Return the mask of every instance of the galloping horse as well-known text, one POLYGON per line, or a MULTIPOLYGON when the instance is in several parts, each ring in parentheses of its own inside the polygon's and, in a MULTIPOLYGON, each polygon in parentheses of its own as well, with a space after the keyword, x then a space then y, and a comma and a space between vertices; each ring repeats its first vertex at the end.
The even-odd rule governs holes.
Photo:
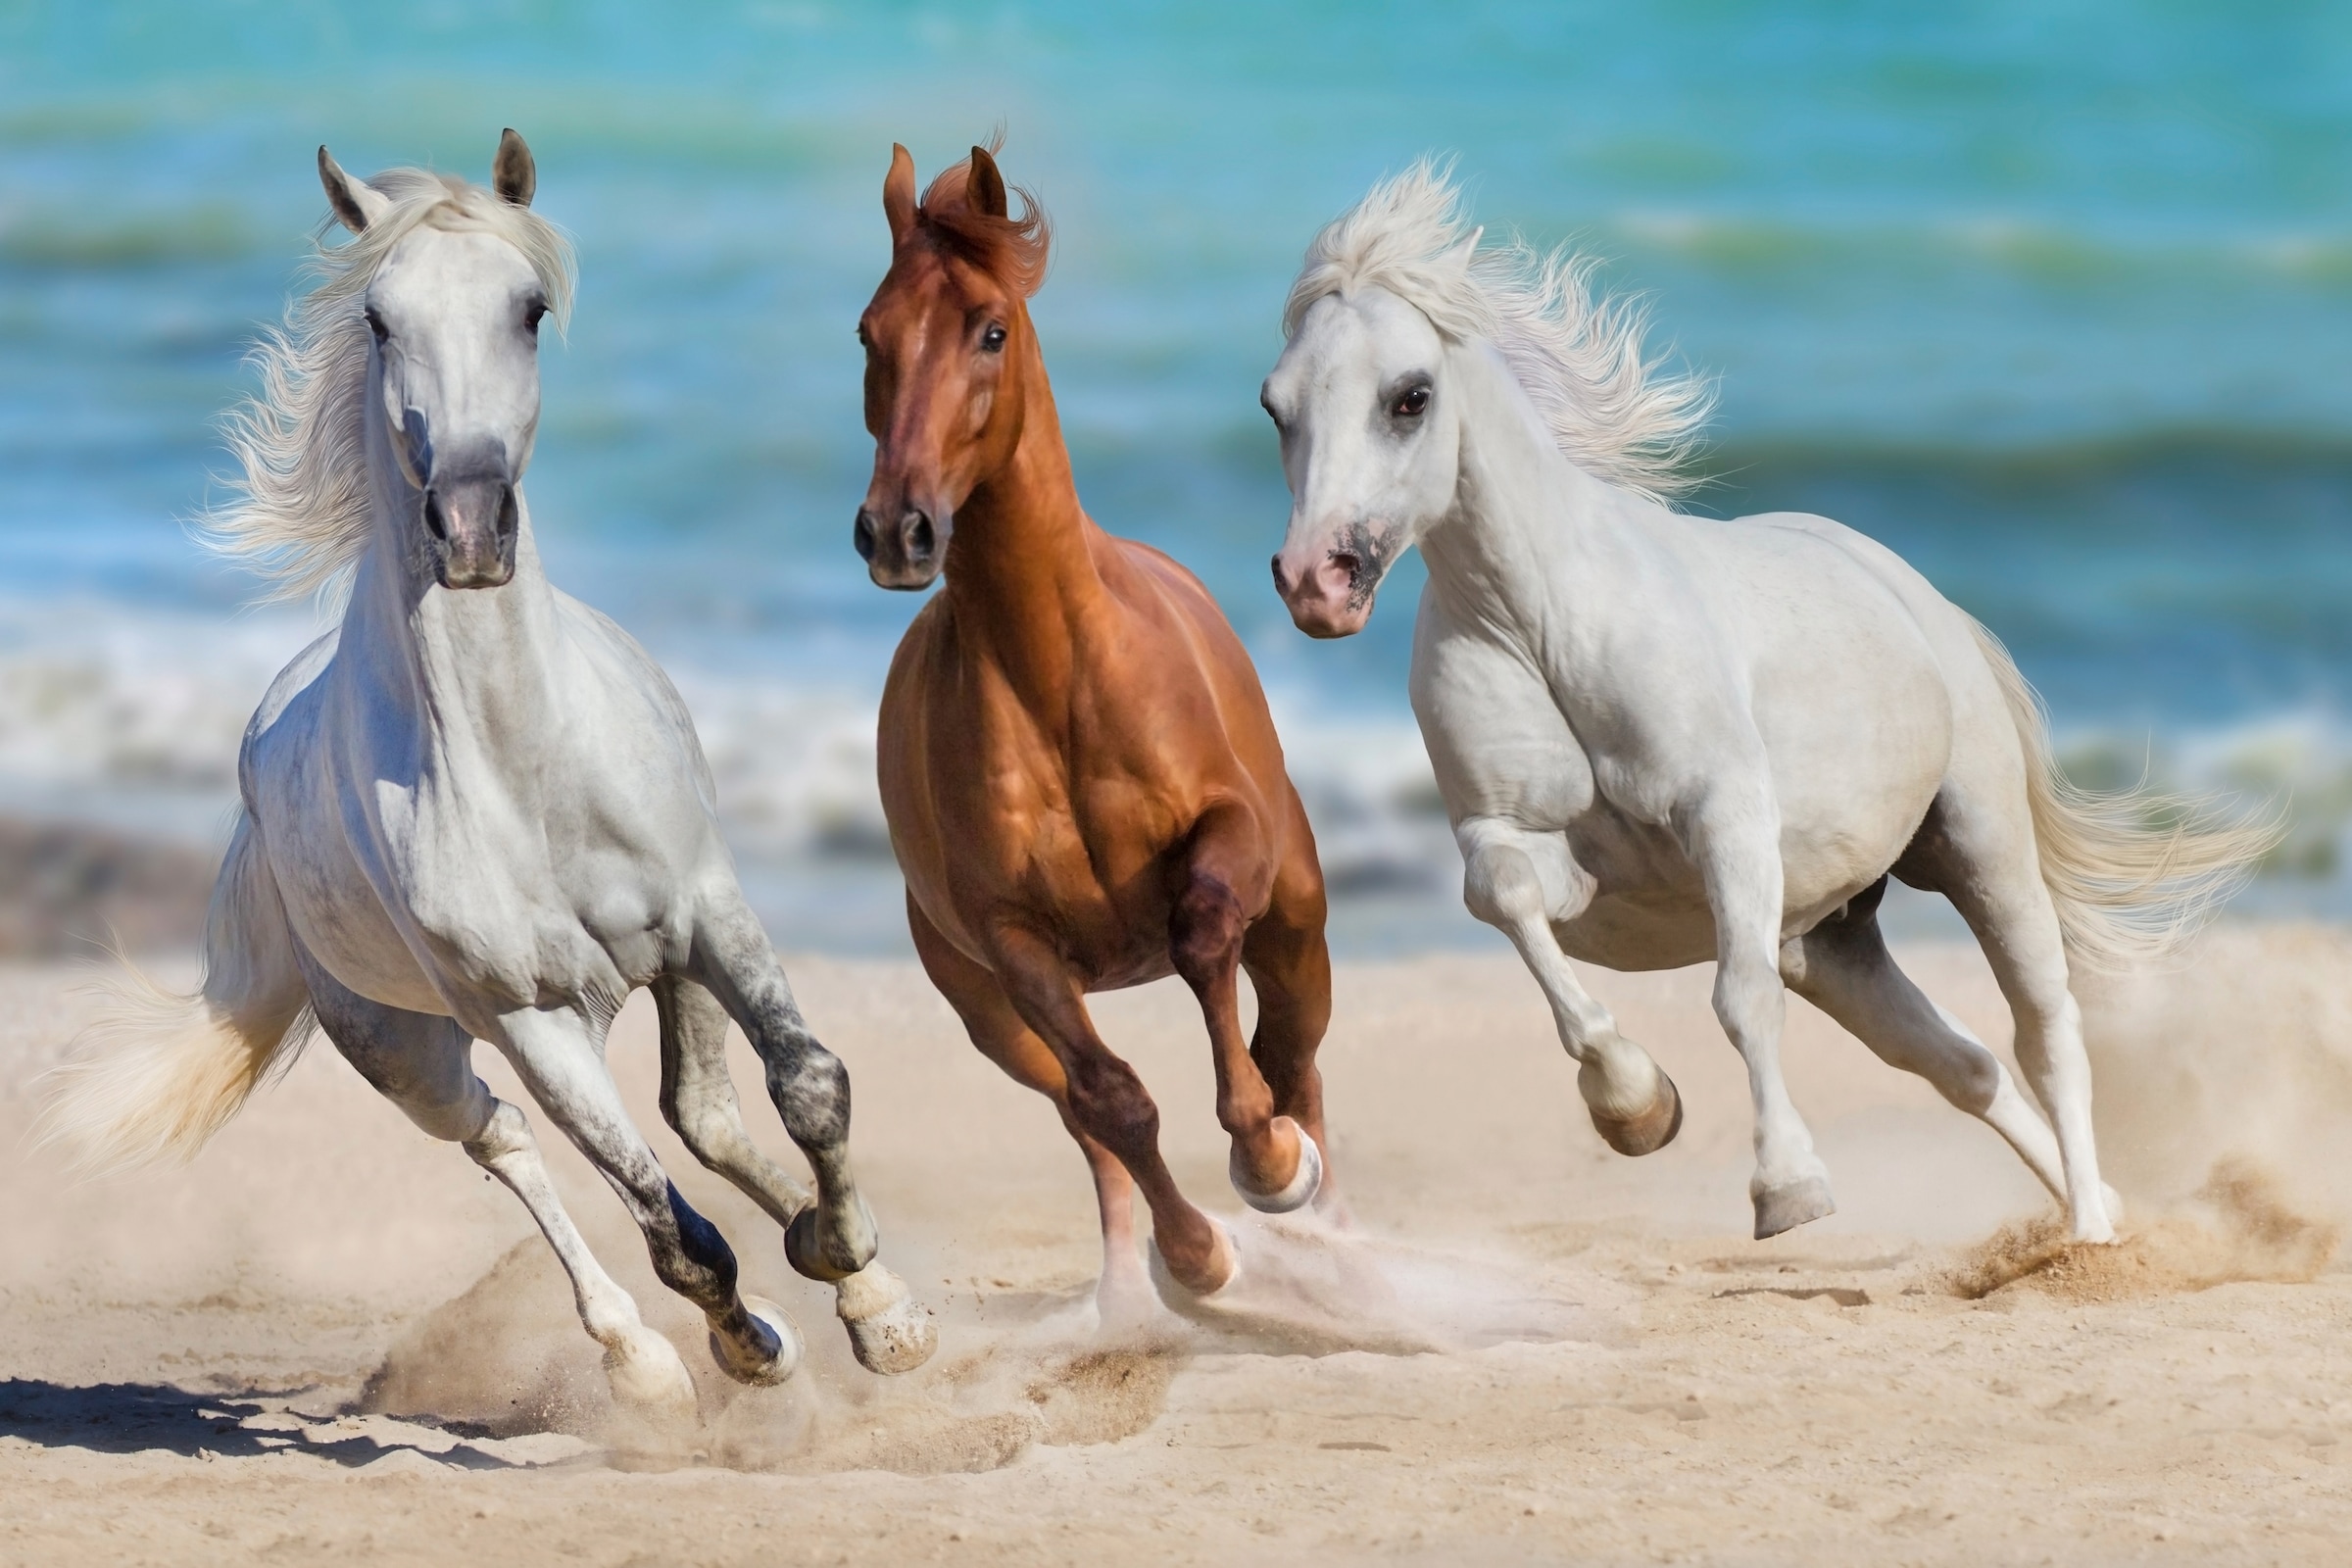
POLYGON ((682 1360, 591 1255, 558 1199, 521 1111, 490 1095, 469 1062, 474 1038, 495 1044, 539 1103, 614 1188, 644 1232, 658 1276, 705 1311, 717 1365, 750 1385, 780 1383, 800 1361, 798 1333, 775 1304, 737 1295, 737 1261, 716 1230, 685 1203, 629 1119, 603 1059, 607 1028, 632 990, 652 986, 662 1018, 662 1112, 690 1149, 784 1226, 787 1257, 804 1275, 834 1282, 858 1357, 876 1372, 909 1369, 931 1353, 933 1325, 875 1255, 877 1235, 848 1167, 849 1085, 841 1063, 812 1038, 737 882, 713 813, 711 781, 685 707, 658 665, 612 622, 551 587, 542 571, 520 484, 539 421, 538 329, 568 302, 570 255, 559 232, 528 210, 536 170, 521 137, 505 132, 490 190, 413 169, 354 180, 320 148, 318 173, 349 241, 315 258, 322 280, 259 353, 265 389, 227 427, 246 469, 243 502, 216 518, 215 542, 275 576, 282 597, 348 583, 343 621, 281 672, 247 730, 239 766, 243 809, 210 906, 202 992, 141 999, 68 1077, 50 1124, 104 1161, 193 1153, 320 1025, 357 1071, 429 1135, 454 1142, 520 1198, 562 1261, 617 1397, 665 1417, 691 1416, 695 1395, 682 1360), (778 1113, 815 1170, 816 1200, 750 1144, 725 1068, 724 1034, 731 1015, 761 1056, 778 1113))
POLYGON ((1749 1070, 1755 1124, 1754 1235, 1765 1238, 1834 1210, 1826 1174, 1777 1063, 1786 985, 2000 1133, 2068 1208, 2075 1238, 2111 1239, 2113 1196, 2098 1177, 2086 1058, 2067 962, 2121 963, 2169 945, 2275 841, 2266 825, 2221 827, 2145 794, 2088 797, 2055 767, 2037 700, 1993 637, 1885 547, 1828 519, 1783 513, 1719 523, 1662 505, 1705 407, 1704 387, 1644 363, 1637 315, 1588 296, 1576 259, 1480 245, 1447 179, 1425 164, 1379 186, 1315 239, 1287 303, 1287 345, 1261 395, 1278 428, 1295 506, 1273 575, 1300 629, 1329 638, 1362 628, 1385 570, 1416 541, 1429 561, 1410 674, 1410 694, 1464 859, 1467 907, 1508 936, 1545 993, 1597 1130, 1621 1152, 1645 1153, 1673 1138, 1682 1114, 1676 1088, 1578 982, 1567 956, 1626 970, 1718 961, 1714 1008, 1749 1070), (1888 876, 1948 896, 1980 941, 2015 1016, 2018 1060, 2056 1130, 2034 1115, 1995 1057, 1914 986, 1888 956, 1875 914, 1888 876))
POLYGON ((945 574, 946 588, 916 614, 893 662, 879 716, 879 776, 916 950, 979 1049, 1018 1081, 1052 1098, 1093 1166, 1105 1249, 1097 1301, 1107 1321, 1149 1304, 1132 1230, 1132 1190, 1140 1185, 1152 1215, 1154 1250, 1176 1285, 1202 1295, 1222 1287, 1237 1267, 1230 1237, 1181 1196, 1157 1149, 1157 1111, 1133 1070, 1102 1042, 1084 1005, 1085 994, 1180 974, 1200 999, 1213 1049, 1219 1121, 1232 1137, 1231 1178, 1244 1199, 1264 1211, 1293 1210, 1315 1198, 1327 1168, 1316 1050, 1330 1014, 1324 889, 1311 834, 1250 662, 1209 593, 1159 551, 1104 533, 1081 510, 1026 299, 1043 279, 1050 241, 1035 200, 1014 220, 997 163, 983 148, 937 177, 918 206, 912 161, 899 146, 883 188, 894 258, 858 329, 866 350, 865 420, 878 445, 872 484, 856 519, 856 544, 877 585, 913 590, 945 574), (1249 970, 1260 1009, 1255 1041, 1244 1047, 1236 969, 1249 970))

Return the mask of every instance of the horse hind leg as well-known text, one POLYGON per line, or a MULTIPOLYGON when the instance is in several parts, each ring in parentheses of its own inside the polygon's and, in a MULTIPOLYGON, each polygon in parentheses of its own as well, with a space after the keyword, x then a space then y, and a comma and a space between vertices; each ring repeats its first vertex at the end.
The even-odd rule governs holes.
POLYGON ((713 1359, 731 1378, 757 1387, 780 1383, 797 1368, 801 1349, 797 1331, 775 1303, 738 1295, 736 1258, 717 1230, 688 1204, 667 1178, 629 1117, 584 1018, 568 1010, 528 1009, 502 1018, 506 1054, 541 1106, 614 1189, 646 1239, 655 1272, 664 1285, 702 1309, 709 1327, 713 1359))
POLYGON ((1157 1302, 1139 1250, 1134 1217, 1135 1182, 1117 1156, 1079 1126, 1070 1108, 1066 1076, 1050 1048, 1015 1012, 992 973, 948 943, 909 896, 907 904, 910 934, 927 974, 956 1010, 975 1047, 1016 1082, 1052 1100, 1064 1126, 1087 1159, 1097 1195, 1103 1259, 1095 1293, 1100 1323, 1106 1329, 1117 1329, 1149 1319, 1157 1302))
POLYGON ((681 977, 665 976, 652 983, 660 1019, 662 1076, 661 1104, 665 1120, 703 1166, 725 1178, 780 1225, 788 1227, 813 1200, 808 1189, 752 1144, 741 1117, 740 1106, 725 1060, 725 1035, 730 1022, 723 1008, 706 988, 681 977))
POLYGON ((2059 1147, 2050 1130, 2025 1101, 1998 1058, 1957 1021, 1927 997, 1896 964, 1886 947, 1875 913, 1886 886, 1884 877, 1836 915, 1784 947, 1782 974, 1790 988, 1815 1004, 1889 1065, 1927 1079, 1951 1104, 1981 1119, 2001 1135, 2049 1191, 2063 1202, 2065 1190, 2059 1147))
POLYGON ((2025 792, 2010 787, 2011 802, 1956 810, 1940 796, 1898 869, 1907 882, 1944 892, 1977 938, 2016 1019, 2015 1054, 2029 1085, 2050 1118, 2061 1158, 2064 1197, 2074 1240, 2099 1242, 2113 1240, 2113 1216, 2121 1209, 2100 1178, 2091 1116, 2091 1075, 2079 1007, 2070 990, 2068 958, 2056 906, 2041 877, 2025 792))
POLYGON ((1168 921, 1172 965, 1198 997, 1210 1037, 1215 1067, 1217 1117, 1233 1141, 1228 1172, 1237 1191, 1251 1206, 1267 1212, 1290 1212, 1314 1200, 1324 1165, 1316 1143, 1294 1117, 1277 1112, 1274 1092, 1241 1034, 1238 979, 1250 907, 1272 896, 1263 836, 1254 817, 1238 807, 1210 810, 1196 825, 1179 869, 1168 921))

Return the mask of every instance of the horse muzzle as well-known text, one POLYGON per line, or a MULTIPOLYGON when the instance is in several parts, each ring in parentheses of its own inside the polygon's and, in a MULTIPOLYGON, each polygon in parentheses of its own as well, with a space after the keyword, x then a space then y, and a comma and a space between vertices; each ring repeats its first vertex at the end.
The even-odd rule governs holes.
POLYGON ((866 562, 872 582, 886 589, 912 591, 927 588, 938 576, 943 566, 952 523, 944 513, 936 520, 929 511, 913 507, 902 508, 895 519, 886 520, 871 506, 858 509, 855 521, 854 544, 859 557, 866 562))
POLYGON ((455 590, 503 586, 514 573, 520 509, 514 484, 500 476, 484 476, 438 480, 424 490, 423 518, 431 543, 437 579, 442 586, 455 590))
POLYGON ((1280 553, 1271 560, 1275 586, 1298 629, 1310 636, 1323 639, 1346 637, 1363 630, 1371 614, 1378 584, 1378 572, 1358 552, 1337 549, 1301 568, 1289 567, 1280 553))

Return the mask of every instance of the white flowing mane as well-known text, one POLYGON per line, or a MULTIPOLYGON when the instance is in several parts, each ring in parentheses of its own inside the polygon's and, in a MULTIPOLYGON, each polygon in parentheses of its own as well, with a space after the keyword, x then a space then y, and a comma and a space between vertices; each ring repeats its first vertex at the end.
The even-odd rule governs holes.
POLYGON ((264 601, 293 600, 333 588, 367 547, 370 503, 364 439, 369 337, 361 297, 396 242, 421 223, 448 230, 483 230, 509 241, 526 258, 548 294, 551 316, 561 331, 571 301, 573 263, 568 241, 551 222, 480 186, 424 170, 403 168, 380 172, 366 182, 394 205, 339 247, 318 243, 307 269, 319 279, 309 293, 289 303, 283 326, 267 330, 251 355, 262 388, 223 416, 221 434, 243 468, 230 501, 208 509, 196 518, 199 535, 211 548, 271 580, 264 601))
POLYGON ((1364 287, 1383 287, 1420 310, 1442 333, 1458 341, 1493 340, 1570 462, 1604 481, 1662 502, 1695 482, 1681 470, 1695 449, 1712 404, 1712 386, 1702 377, 1668 370, 1643 355, 1644 313, 1633 301, 1593 297, 1588 285, 1595 261, 1563 247, 1544 255, 1517 240, 1481 250, 1482 229, 1470 226, 1449 171, 1426 159, 1376 185, 1361 202, 1317 233, 1288 298, 1282 322, 1286 336, 1295 333, 1308 307, 1327 295, 1364 287))

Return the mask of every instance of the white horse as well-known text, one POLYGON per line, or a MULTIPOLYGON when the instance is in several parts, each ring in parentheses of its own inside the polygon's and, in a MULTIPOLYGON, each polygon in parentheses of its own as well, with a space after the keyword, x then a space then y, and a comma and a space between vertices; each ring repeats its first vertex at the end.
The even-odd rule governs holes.
POLYGON ((607 1028, 634 988, 652 986, 661 1016, 663 1113, 691 1151, 784 1225, 787 1256, 803 1275, 835 1282, 857 1355, 876 1372, 920 1365, 935 1344, 929 1316, 875 1257, 876 1230, 848 1168, 849 1085, 841 1063, 809 1035, 762 930, 742 898, 713 814, 713 786, 686 709, 662 672, 623 631, 546 581, 519 487, 539 421, 536 341, 543 318, 564 318, 571 260, 559 231, 527 210, 536 174, 522 138, 506 131, 490 190, 413 169, 354 180, 320 148, 318 173, 349 241, 315 258, 321 280, 258 353, 265 387, 226 427, 246 469, 241 503, 213 517, 217 544, 274 575, 280 596, 349 586, 341 624, 283 670, 249 726, 239 761, 242 812, 210 906, 203 989, 122 1011, 96 1053, 67 1072, 50 1125, 103 1162, 192 1154, 265 1079, 290 1062, 316 1020, 359 1072, 428 1134, 455 1142, 518 1196, 561 1259, 618 1398, 668 1418, 692 1414, 695 1395, 683 1362, 590 1253, 557 1198, 520 1109, 494 1098, 470 1066, 473 1038, 498 1047, 542 1107, 610 1181, 645 1234, 659 1277, 705 1311, 717 1365, 750 1385, 780 1383, 800 1361, 798 1332, 774 1303, 738 1296, 736 1260, 716 1230, 683 1201, 626 1113, 604 1060, 607 1028), (747 1138, 723 1057, 729 1016, 749 1034, 787 1130, 814 1167, 815 1200, 747 1138))
POLYGON ((1763 1239, 1834 1211, 1827 1172, 1786 1089, 1778 1059, 1786 985, 2001 1134, 2067 1208, 2075 1238, 2111 1240, 2117 1200, 2099 1178, 2079 1009, 2069 990, 2069 958, 2114 965, 2165 948, 2241 878, 2273 840, 2269 827, 2142 826, 2176 802, 2083 795, 2054 765, 2037 700, 1993 637, 1879 543, 1824 518, 1780 513, 1722 523, 1679 514, 1662 503, 1706 409, 1706 388, 1644 362, 1637 313, 1588 296, 1581 263, 1513 246, 1483 249, 1446 174, 1425 163, 1378 187, 1313 241, 1285 310, 1286 347, 1261 395, 1279 429, 1294 508, 1273 575, 1299 628, 1329 638, 1362 628, 1385 570, 1415 542, 1429 563, 1410 674, 1410 695, 1464 860, 1468 909, 1508 936, 1545 993, 1597 1130, 1621 1152, 1645 1153, 1673 1138, 1682 1112, 1675 1086, 1580 985, 1567 956, 1627 970, 1718 961, 1713 1006, 1748 1070, 1755 1118, 1754 1235, 1763 1239), (2016 1055, 2054 1129, 2029 1109, 1997 1058, 1895 967, 1875 920, 1887 875, 1947 896, 1978 937, 2014 1013, 2016 1055))

